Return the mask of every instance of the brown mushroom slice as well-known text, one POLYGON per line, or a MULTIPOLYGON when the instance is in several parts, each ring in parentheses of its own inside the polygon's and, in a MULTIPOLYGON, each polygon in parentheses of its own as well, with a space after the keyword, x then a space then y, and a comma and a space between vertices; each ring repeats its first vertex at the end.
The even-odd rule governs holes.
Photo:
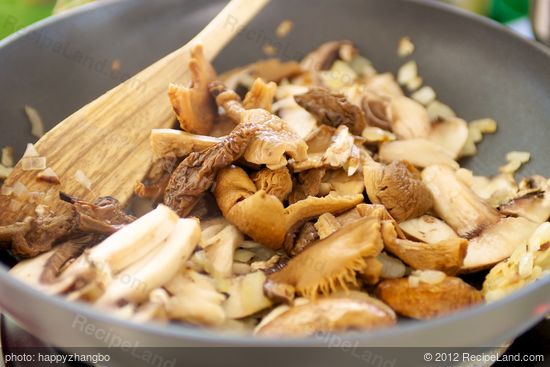
POLYGON ((366 92, 361 102, 362 109, 363 109, 368 126, 375 127, 385 130, 391 130, 391 98, 384 95, 380 95, 375 93, 366 92))
POLYGON ((380 283, 377 288, 377 296, 399 314, 404 316, 423 320, 443 316, 457 311, 483 302, 483 296, 479 291, 466 283, 460 278, 447 276, 443 280, 436 284, 425 283, 421 281, 417 284, 413 284, 406 278, 385 280, 380 283))
POLYGON ((262 322, 255 331, 255 335, 272 337, 291 336, 306 336, 321 332, 331 333, 352 330, 369 330, 396 324, 395 312, 381 302, 366 295, 362 297, 352 297, 344 295, 340 295, 332 297, 322 298, 303 304, 294 306, 283 310, 266 322, 262 322))
POLYGON ((407 236, 415 240, 429 244, 434 244, 443 241, 458 238, 458 236, 451 227, 441 220, 429 215, 422 215, 422 216, 404 221, 399 223, 399 226, 407 236))
POLYGON ((467 252, 461 272, 470 272, 475 271, 489 267, 509 257, 519 245, 526 243, 539 224, 522 217, 511 218, 503 218, 497 223, 483 230, 479 236, 470 240, 468 246, 467 252))
POLYGON ((363 272, 367 265, 365 258, 378 255, 383 247, 380 231, 380 222, 373 218, 363 218, 340 229, 328 237, 313 244, 298 255, 290 260, 283 269, 268 276, 272 281, 291 285, 295 287, 298 294, 314 299, 319 293, 327 295, 341 288, 348 289, 348 285, 357 285, 356 272, 363 272))
POLYGON ((377 204, 383 204, 387 209, 393 218, 398 221, 402 221, 422 215, 432 207, 434 200, 430 191, 422 181, 418 178, 413 169, 404 162, 400 161, 395 161, 386 166, 372 160, 364 165, 363 170, 364 181, 368 196, 372 203, 377 204))
POLYGON ((215 196, 219 207, 225 218, 237 226, 242 232, 258 242, 273 249, 279 249, 283 244, 287 233, 297 224, 327 212, 336 213, 345 211, 359 204, 363 199, 362 195, 329 195, 323 198, 309 197, 285 208, 278 198, 261 190, 256 192, 256 187, 243 169, 235 167, 222 170, 219 174, 215 190, 215 196))
POLYGON ((208 85, 216 79, 216 73, 214 69, 204 56, 202 45, 196 45, 191 52, 191 58, 189 64, 189 69, 191 73, 191 84, 187 87, 174 84, 170 84, 168 93, 172 106, 180 123, 181 128, 185 131, 192 133, 207 135, 212 127, 217 114, 217 109, 214 100, 209 92, 208 85))
POLYGON ((390 106, 391 116, 391 128, 394 134, 400 139, 406 139, 427 138, 430 133, 431 123, 426 109, 420 104, 412 99, 402 96, 391 98, 390 106))
POLYGON ((293 188, 292 179, 288 168, 284 167, 276 170, 273 170, 266 168, 254 173, 251 178, 255 185, 257 190, 263 190, 268 194, 273 195, 283 202, 287 199, 293 188))
POLYGON ((150 142, 153 153, 156 158, 175 157, 185 157, 193 152, 200 152, 205 150, 216 144, 220 143, 222 139, 209 136, 192 134, 184 131, 169 129, 152 129, 150 137, 150 142))
POLYGON ((403 92, 401 88, 395 79, 392 73, 381 73, 368 78, 365 84, 365 89, 370 92, 380 95, 380 96, 395 97, 403 96, 403 92))
POLYGON ((462 181, 458 179, 452 168, 442 165, 434 165, 423 170, 422 175, 422 179, 433 195, 434 201, 434 209, 438 216, 454 229, 460 237, 469 238, 475 237, 485 228, 494 224, 499 221, 500 217, 497 211, 485 203, 472 192, 462 181))
POLYGON ((436 243, 430 244, 401 239, 398 238, 393 224, 388 221, 382 222, 382 234, 384 241, 385 249, 413 268, 423 270, 425 269, 442 271, 450 275, 456 274, 460 270, 464 260, 468 246, 468 240, 459 237, 443 240, 436 243))
POLYGON ((257 78, 254 82, 252 86, 246 95, 243 101, 243 107, 246 109, 252 109, 259 108, 271 112, 272 105, 274 96, 276 92, 277 86, 274 82, 265 83, 261 78, 257 78))
POLYGON ((219 170, 231 164, 242 156, 249 147, 258 130, 258 126, 254 124, 243 124, 236 127, 230 135, 226 137, 220 142, 204 151, 192 153, 183 160, 176 169, 171 176, 165 191, 164 199, 164 203, 175 211, 181 216, 187 216, 203 195, 212 185, 219 170))
POLYGON ((299 172, 297 182, 294 184, 292 193, 288 196, 289 204, 293 204, 310 196, 319 196, 321 189, 322 181, 327 171, 323 168, 315 168, 301 172, 299 172))
POLYGON ((411 139, 404 140, 385 142, 381 144, 379 152, 380 161, 387 163, 398 160, 405 160, 418 167, 424 168, 433 165, 446 165, 455 169, 459 168, 458 164, 446 150, 437 144, 425 139, 411 139))
POLYGON ((333 63, 338 59, 342 58, 342 56, 347 56, 344 51, 351 51, 347 53, 353 54, 353 45, 351 41, 344 40, 340 41, 336 41, 326 42, 310 53, 301 61, 301 68, 308 71, 315 77, 319 71, 330 69, 333 63), (344 55, 340 54, 343 49, 344 55))
POLYGON ((438 121, 432 124, 428 139, 444 148, 448 152, 449 152, 454 159, 458 158, 468 138, 468 127, 467 122, 459 118, 449 118, 441 121, 438 121))
POLYGON ((361 134, 366 125, 365 117, 362 110, 348 101, 344 95, 331 92, 327 89, 318 87, 314 87, 304 94, 293 96, 297 103, 316 118, 319 123, 333 127, 338 127, 342 125, 347 126, 353 134, 357 135, 361 134))
POLYGON ((524 188, 519 192, 519 196, 505 203, 498 208, 501 213, 510 216, 518 216, 526 218, 537 223, 542 223, 548 220, 550 216, 550 188, 546 179, 539 176, 534 176, 533 182, 539 181, 536 185, 531 188, 524 188))

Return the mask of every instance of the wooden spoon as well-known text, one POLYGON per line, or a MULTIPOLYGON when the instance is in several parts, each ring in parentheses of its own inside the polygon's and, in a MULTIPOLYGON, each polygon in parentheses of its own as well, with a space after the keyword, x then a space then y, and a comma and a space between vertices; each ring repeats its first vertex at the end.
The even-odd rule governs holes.
MULTIPOLYGON (((42 137, 35 146, 39 154, 47 158, 47 166, 52 168, 61 180, 59 186, 37 181, 38 171, 23 171, 20 161, 3 185, 10 187, 19 182, 25 185, 30 192, 49 193, 56 196, 60 190, 85 200, 92 200, 100 196, 112 195, 125 204, 132 195, 134 184, 143 179, 150 166, 152 157, 148 140, 152 128, 170 128, 176 120, 167 96, 168 85, 172 82, 183 83, 191 79, 187 68, 191 48, 198 43, 203 45, 206 59, 212 60, 237 33, 267 4, 270 0, 232 0, 197 36, 184 46, 158 61, 127 81, 116 87, 71 115, 42 137), (74 176, 79 169, 92 181, 91 191, 84 187, 74 176)), ((0 225, 11 224, 33 214, 37 204, 25 203, 12 196, 0 196, 0 225)), ((63 212, 67 205, 60 200, 53 200, 49 206, 56 212, 63 212)))

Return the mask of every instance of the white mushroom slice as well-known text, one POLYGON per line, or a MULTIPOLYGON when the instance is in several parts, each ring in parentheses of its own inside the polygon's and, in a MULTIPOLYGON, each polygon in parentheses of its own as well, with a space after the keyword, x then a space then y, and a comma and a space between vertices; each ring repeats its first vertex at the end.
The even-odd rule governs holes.
POLYGON ((506 165, 500 167, 499 170, 502 173, 507 173, 514 174, 521 166, 523 164, 527 163, 530 159, 530 152, 523 152, 513 151, 506 154, 506 158, 508 162, 506 165))
POLYGON ((167 314, 170 319, 177 320, 199 325, 210 326, 218 326, 222 324, 226 321, 226 316, 222 305, 225 300, 224 295, 217 291, 211 279, 194 271, 186 270, 179 274, 164 287, 173 295, 168 301, 166 308, 167 314))
POLYGON ((490 204, 495 207, 511 200, 517 196, 518 188, 513 176, 510 174, 499 174, 499 175, 489 178, 482 176, 476 176, 472 177, 471 189, 481 198, 485 200, 490 204))
POLYGON ((209 136, 198 135, 178 130, 170 129, 152 129, 150 137, 150 143, 153 152, 156 158, 169 157, 184 157, 193 152, 202 151, 220 142, 221 139, 209 136))
POLYGON ((394 78, 393 74, 389 73, 384 73, 382 74, 378 74, 367 79, 365 86, 365 89, 369 91, 377 94, 383 96, 395 97, 404 95, 399 85, 394 78))
POLYGON ((550 217, 550 192, 548 186, 546 186, 543 191, 539 190, 525 193, 525 194, 513 199, 499 207, 499 211, 503 214, 507 215, 524 217, 536 223, 542 223, 547 221, 550 217))
POLYGON ((146 256, 145 258, 119 273, 113 281, 108 286, 104 294, 95 302, 99 306, 115 306, 119 300, 123 300, 133 302, 140 302, 147 298, 148 294, 154 289, 164 284, 174 277, 188 259, 199 242, 200 236, 200 227, 197 220, 193 219, 179 219, 176 224, 173 231, 157 251, 150 256, 146 256))
POLYGON ((430 120, 425 108, 417 102, 407 97, 396 97, 391 100, 390 106, 391 116, 391 124, 393 133, 400 139, 427 138, 430 133, 430 120))
POLYGON ((434 244, 443 241, 459 237, 452 228, 443 221, 430 215, 422 215, 422 216, 399 223, 399 226, 407 236, 411 237, 416 240, 430 244, 434 244))
POLYGON ((224 309, 227 317, 235 319, 245 317, 256 313, 271 306, 272 302, 264 295, 264 284, 266 281, 266 275, 261 271, 256 271, 252 273, 232 279, 231 284, 227 292, 230 295, 224 304, 224 309))
POLYGON ((405 160, 418 167, 424 168, 433 165, 446 165, 455 169, 459 168, 458 164, 446 150, 435 143, 424 139, 410 139, 408 140, 396 141, 383 143, 380 147, 379 154, 380 160, 386 163, 394 161, 405 160))
POLYGON ((204 244, 206 257, 208 261, 205 265, 205 270, 215 278, 227 278, 232 276, 233 257, 234 253, 237 248, 243 241, 243 235, 234 225, 227 225, 224 229, 208 240, 208 242, 204 244))
POLYGON ((417 67, 417 63, 413 60, 411 60, 399 68, 397 75, 397 79, 398 83, 402 85, 406 85, 409 81, 417 77, 418 73, 417 67))
POLYGON ((487 228, 477 237, 469 241, 467 252, 462 269, 463 272, 470 272, 485 268, 495 264, 504 259, 508 258, 519 245, 526 243, 537 227, 538 224, 521 217, 516 218, 503 218, 497 223, 487 228))
POLYGON ((439 145, 449 152, 454 159, 457 159, 464 146, 468 137, 468 126, 465 120, 457 118, 450 118, 442 121, 435 122, 431 127, 431 130, 428 139, 439 145))
POLYGON ((425 86, 423 87, 412 94, 411 97, 418 102, 424 105, 428 105, 436 99, 436 94, 434 90, 429 86, 425 86))
POLYGON ((441 218, 455 230, 459 236, 467 238, 473 237, 480 233, 483 229, 497 222, 500 217, 497 211, 486 204, 479 198, 461 181, 456 176, 454 172, 450 167, 441 165, 436 165, 425 168, 422 174, 422 179, 432 193, 434 200, 434 208, 437 215, 441 218))
MULTIPOLYGON (((317 126, 317 120, 308 112, 299 105, 297 104, 292 95, 291 96, 281 99, 274 103, 272 107, 273 111, 277 113, 281 119, 283 119, 294 132, 304 140, 317 126)), ((307 92, 307 87, 304 92, 298 92, 294 94, 301 94, 307 92)))
POLYGON ((390 256, 384 252, 381 252, 376 258, 382 265, 382 269, 380 275, 381 278, 386 279, 395 279, 403 277, 405 274, 407 269, 404 263, 400 260, 394 257, 390 256))
POLYGON ((433 121, 440 119, 448 119, 456 117, 456 113, 447 105, 437 100, 434 100, 427 105, 427 111, 430 118, 433 121))

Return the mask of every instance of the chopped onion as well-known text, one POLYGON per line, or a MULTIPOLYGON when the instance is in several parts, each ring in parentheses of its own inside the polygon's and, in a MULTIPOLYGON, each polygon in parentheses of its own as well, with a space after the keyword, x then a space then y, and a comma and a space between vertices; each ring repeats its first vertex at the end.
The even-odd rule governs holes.
POLYGON ((432 121, 436 120, 440 118, 445 119, 456 117, 456 113, 447 105, 437 100, 434 100, 427 105, 427 111, 429 116, 432 121))
POLYGON ((411 274, 408 278, 408 282, 409 286, 414 288, 417 287, 418 287, 420 281, 419 277, 412 275, 411 274))
POLYGON ((277 37, 281 38, 285 38, 291 31, 293 27, 293 22, 289 20, 283 20, 278 26, 276 30, 276 33, 277 37))
POLYGON ((232 266, 232 273, 235 275, 244 275, 250 273, 252 270, 250 265, 246 263, 238 262, 234 262, 232 266))
POLYGON ((28 193, 28 190, 26 186, 19 181, 18 181, 14 183, 13 188, 13 192, 16 196, 20 196, 28 193))
POLYGON ((58 176, 52 168, 49 167, 39 173, 37 177, 39 180, 54 184, 60 184, 60 181, 58 176))
POLYGON ((10 167, 6 167, 0 164, 0 178, 1 180, 5 179, 10 175, 13 170, 14 169, 10 167))
POLYGON ((33 144, 29 143, 28 142, 26 149, 24 153, 23 158, 35 157, 39 157, 40 156, 33 144))
POLYGON ((532 276, 531 275, 533 271, 534 261, 534 257, 532 252, 527 253, 521 257, 518 263, 518 273, 521 278, 528 278, 526 277, 532 276))
POLYGON ((482 133, 492 133, 496 132, 497 128, 497 123, 494 119, 488 118, 484 118, 482 119, 474 120, 470 122, 470 127, 482 133))
POLYGON ((410 38, 411 37, 402 37, 399 41, 397 53, 398 53, 398 56, 403 57, 410 55, 414 52, 415 48, 415 46, 412 42, 410 38))
POLYGON ((11 195, 14 191, 12 187, 6 185, 2 185, 0 189, 0 195, 7 196, 11 195))
POLYGON ((248 263, 255 255, 255 252, 243 249, 237 249, 234 254, 234 260, 240 262, 244 263, 248 263))
POLYGON ((24 108, 31 125, 32 130, 31 131, 32 135, 38 138, 41 138, 44 134, 45 131, 43 122, 41 117, 37 111, 37 110, 30 106, 26 105, 24 108))
POLYGON ((268 43, 267 43, 263 45, 262 50, 265 55, 269 56, 273 56, 277 53, 277 49, 272 44, 268 43))
POLYGON ((418 102, 424 105, 428 105, 436 99, 436 94, 432 87, 426 86, 425 86, 420 89, 412 94, 411 97, 418 102))
POLYGON ((415 77, 407 82, 406 86, 409 92, 412 92, 416 90, 422 86, 423 81, 422 77, 418 76, 415 77))
POLYGON ((377 127, 369 126, 364 129, 362 133, 362 137, 366 139, 366 142, 370 143, 374 143, 392 141, 396 140, 396 136, 390 132, 377 127))
POLYGON ((92 183, 90 179, 85 175, 83 171, 79 170, 77 170, 74 176, 77 181, 83 186, 89 190, 91 190, 92 186, 92 183))
POLYGON ((390 279, 395 279, 400 278, 404 276, 406 272, 406 267, 401 260, 390 256, 385 253, 380 253, 376 258, 382 263, 381 278, 390 279))
POLYGON ((27 158, 22 158, 21 162, 22 164, 22 170, 25 171, 36 171, 41 170, 39 171, 46 169, 46 158, 44 157, 25 157, 27 158))
POLYGON ((524 152, 514 151, 507 153, 506 158, 509 162, 505 165, 500 167, 499 170, 502 173, 515 173, 521 166, 523 164, 528 162, 530 158, 530 153, 524 152))
POLYGON ((13 153, 13 149, 11 146, 7 146, 3 148, 2 149, 2 153, 1 164, 6 167, 9 168, 9 167, 13 167, 14 163, 13 153))
POLYGON ((420 281, 424 282, 425 283, 434 285, 439 283, 443 281, 444 280, 446 276, 444 272, 433 270, 417 270, 412 273, 412 275, 418 277, 420 281))
POLYGON ((402 85, 405 85, 418 76, 417 63, 413 60, 406 63, 398 70, 397 79, 398 83, 402 85))

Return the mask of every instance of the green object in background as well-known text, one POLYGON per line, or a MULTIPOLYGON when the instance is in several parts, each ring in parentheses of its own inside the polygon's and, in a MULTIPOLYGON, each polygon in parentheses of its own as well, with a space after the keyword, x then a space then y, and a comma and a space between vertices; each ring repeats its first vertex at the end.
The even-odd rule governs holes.
POLYGON ((493 0, 492 3, 490 16, 494 19, 502 23, 507 23, 522 17, 528 16, 529 10, 529 0, 493 0))
POLYGON ((18 31, 27 26, 52 14, 53 9, 55 4, 55 0, 0 0, 0 40, 11 34, 18 31))

